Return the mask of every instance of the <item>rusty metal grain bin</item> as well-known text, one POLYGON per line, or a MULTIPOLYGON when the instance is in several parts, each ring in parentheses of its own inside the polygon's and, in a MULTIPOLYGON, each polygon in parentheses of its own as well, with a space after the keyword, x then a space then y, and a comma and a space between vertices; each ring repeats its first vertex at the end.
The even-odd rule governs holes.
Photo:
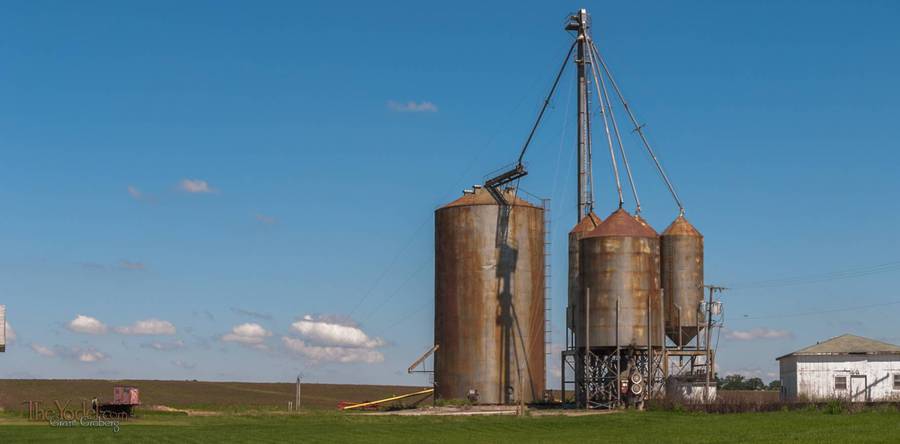
POLYGON ((703 237, 700 232, 687 221, 683 216, 679 216, 660 236, 661 254, 661 280, 664 294, 666 317, 666 335, 678 346, 686 345, 694 338, 705 323, 705 315, 698 310, 704 298, 703 289, 704 271, 704 252, 703 237))
POLYGON ((435 372, 436 398, 441 399, 465 399, 477 392, 477 403, 488 404, 511 403, 523 398, 527 402, 542 399, 545 386, 544 299, 544 210, 518 198, 510 191, 504 195, 510 204, 507 221, 503 217, 499 206, 486 190, 480 188, 435 211, 435 344, 439 345, 435 358, 435 372), (505 225, 508 229, 506 239, 498 238, 498 228, 505 225))
POLYGON ((566 325, 568 329, 574 330, 574 315, 577 311, 577 303, 580 292, 580 241, 586 233, 597 227, 602 221, 595 213, 591 212, 583 217, 569 233, 568 238, 568 295, 566 325))
POLYGON ((587 233, 581 241, 581 274, 582 278, 581 301, 575 318, 577 347, 585 347, 588 341, 591 347, 631 347, 636 348, 659 347, 663 345, 661 290, 659 276, 659 239, 657 234, 650 226, 640 222, 623 209, 619 209, 593 230, 587 233), (590 301, 585 301, 588 288, 590 292, 590 301), (587 307, 590 313, 589 318, 584 315, 587 307))

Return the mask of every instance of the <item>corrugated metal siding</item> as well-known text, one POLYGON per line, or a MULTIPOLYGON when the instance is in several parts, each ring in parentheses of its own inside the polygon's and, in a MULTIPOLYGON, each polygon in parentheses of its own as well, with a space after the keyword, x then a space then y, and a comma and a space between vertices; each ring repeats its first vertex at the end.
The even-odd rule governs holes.
POLYGON ((900 359, 896 356, 858 355, 840 355, 838 356, 802 356, 785 358, 780 361, 782 382, 786 386, 796 386, 796 394, 792 393, 790 388, 785 389, 787 399, 804 399, 817 400, 839 398, 849 399, 852 392, 858 392, 861 388, 852 386, 858 379, 851 379, 851 376, 866 375, 866 398, 870 401, 900 400, 900 390, 893 390, 893 374, 900 374, 900 359), (835 376, 846 376, 848 386, 846 390, 835 390, 835 376), (797 378, 795 382, 790 378, 797 378))
POLYGON ((780 380, 782 384, 781 394, 781 398, 787 400, 793 400, 797 398, 797 391, 798 387, 797 382, 797 362, 795 357, 788 357, 780 360, 780 380))

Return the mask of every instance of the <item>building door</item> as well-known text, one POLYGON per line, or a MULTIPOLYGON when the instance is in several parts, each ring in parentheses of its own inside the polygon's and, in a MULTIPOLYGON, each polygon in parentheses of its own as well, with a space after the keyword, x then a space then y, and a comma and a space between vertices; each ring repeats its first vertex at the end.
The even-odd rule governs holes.
POLYGON ((850 390, 852 395, 851 400, 853 402, 866 402, 868 399, 867 393, 868 395, 867 379, 865 375, 852 375, 851 378, 850 390))

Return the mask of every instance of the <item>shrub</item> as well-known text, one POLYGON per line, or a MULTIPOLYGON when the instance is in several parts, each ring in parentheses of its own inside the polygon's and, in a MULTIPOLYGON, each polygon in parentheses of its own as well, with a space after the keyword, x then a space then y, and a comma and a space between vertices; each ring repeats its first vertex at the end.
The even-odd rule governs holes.
POLYGON ((825 413, 834 415, 836 414, 840 414, 843 412, 843 408, 842 404, 839 400, 833 399, 826 404, 825 409, 825 413))

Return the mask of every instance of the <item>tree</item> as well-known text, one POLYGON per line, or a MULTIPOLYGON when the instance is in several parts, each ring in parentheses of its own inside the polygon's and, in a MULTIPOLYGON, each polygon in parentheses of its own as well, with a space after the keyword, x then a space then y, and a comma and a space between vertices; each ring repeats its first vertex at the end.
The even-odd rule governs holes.
POLYGON ((759 377, 755 377, 747 379, 745 376, 738 374, 734 374, 730 375, 726 375, 724 379, 716 378, 716 381, 719 389, 724 390, 766 390, 767 386, 759 377))
POLYGON ((770 382, 768 386, 768 390, 779 391, 780 391, 782 385, 780 380, 774 380, 770 382))
POLYGON ((743 390, 765 390, 766 386, 764 382, 758 376, 753 378, 749 379, 745 382, 743 390))
POLYGON ((727 375, 722 381, 719 388, 723 390, 744 390, 745 379, 743 375, 735 374, 731 375, 727 375))

